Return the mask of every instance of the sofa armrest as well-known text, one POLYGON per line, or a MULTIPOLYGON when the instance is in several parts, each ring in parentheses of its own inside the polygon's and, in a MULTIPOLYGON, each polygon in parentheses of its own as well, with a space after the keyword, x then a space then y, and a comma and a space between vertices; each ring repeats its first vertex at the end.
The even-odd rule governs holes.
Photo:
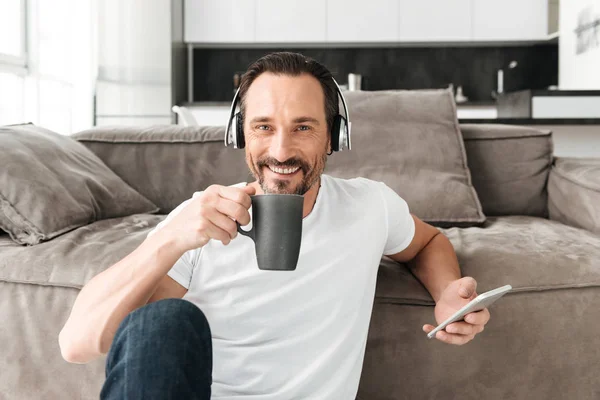
POLYGON ((600 158, 595 159, 569 158, 555 158, 550 174, 548 184, 548 206, 550 219, 569 225, 585 229, 600 234, 600 158))

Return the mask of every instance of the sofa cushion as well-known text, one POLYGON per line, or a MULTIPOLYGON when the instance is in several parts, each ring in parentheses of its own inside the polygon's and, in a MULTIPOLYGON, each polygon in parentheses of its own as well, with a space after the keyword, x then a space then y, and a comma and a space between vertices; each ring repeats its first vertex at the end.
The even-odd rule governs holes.
POLYGON ((472 185, 461 134, 456 117, 456 108, 450 90, 400 91, 359 92, 345 92, 352 127, 352 150, 339 152, 329 158, 326 170, 331 175, 344 178, 360 176, 384 182, 406 200, 412 212, 423 220, 438 226, 467 226, 481 224, 485 218, 475 190, 472 185))
MULTIPOLYGON (((546 290, 600 286, 600 237, 590 232, 545 219, 526 216, 510 216, 508 217, 489 217, 483 227, 457 228, 442 229, 443 233, 450 239, 456 251, 463 276, 473 276, 478 282, 478 294, 506 284, 513 285, 513 292, 532 292, 546 290)), ((434 305, 433 301, 426 290, 417 279, 413 277, 403 265, 387 259, 380 267, 377 286, 376 297, 378 302, 419 305, 434 305)))
POLYGON ((0 236, 0 281, 36 284, 50 286, 81 288, 94 276, 103 271, 129 254, 144 241, 149 231, 166 217, 162 215, 137 214, 129 216, 98 221, 69 232, 50 241, 27 247, 17 245, 7 237, 0 236))
POLYGON ((551 132, 528 127, 493 124, 461 124, 460 126, 464 139, 468 162, 472 179, 486 216, 521 215, 548 217, 546 184, 552 162, 553 146, 551 132))
POLYGON ((160 207, 160 213, 167 213, 192 196, 195 191, 203 190, 211 184, 230 185, 251 179, 245 160, 245 151, 226 148, 223 141, 224 127, 184 127, 173 125, 142 127, 98 127, 78 133, 72 136, 85 145, 126 182, 160 207))
POLYGON ((600 159, 570 158, 556 158, 550 176, 548 184, 549 198, 549 214, 551 219, 573 226, 582 228, 600 234, 600 159))
POLYGON ((100 159, 82 145, 73 139, 30 124, 25 125, 0 127, 0 151, 2 155, 2 167, 0 171, 0 228, 8 232, 14 241, 20 244, 33 245, 94 221, 140 213, 148 213, 158 211, 157 207, 129 186, 109 169, 100 159))

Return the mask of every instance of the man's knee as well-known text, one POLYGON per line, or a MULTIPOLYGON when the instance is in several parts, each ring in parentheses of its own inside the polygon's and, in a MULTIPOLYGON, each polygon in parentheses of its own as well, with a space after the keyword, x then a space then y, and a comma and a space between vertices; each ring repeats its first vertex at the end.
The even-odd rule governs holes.
POLYGON ((207 333, 210 337, 210 329, 208 321, 205 315, 199 308, 189 301, 182 299, 170 298, 156 301, 145 305, 131 312, 125 321, 131 330, 138 328, 147 332, 153 331, 162 335, 166 334, 170 331, 181 334, 184 329, 188 328, 193 329, 197 334, 207 333))

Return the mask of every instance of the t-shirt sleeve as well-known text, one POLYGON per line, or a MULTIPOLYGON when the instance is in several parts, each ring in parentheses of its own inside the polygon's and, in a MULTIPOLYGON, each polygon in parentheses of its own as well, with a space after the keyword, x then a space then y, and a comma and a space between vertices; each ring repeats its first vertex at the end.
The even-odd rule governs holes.
POLYGON ((167 274, 169 276, 182 286, 187 289, 189 289, 193 271, 193 261, 192 250, 185 253, 179 258, 167 274))
POLYGON ((385 184, 380 182, 381 193, 383 197, 387 223, 387 240, 384 249, 384 255, 392 255, 400 252, 407 248, 411 243, 415 233, 415 227, 414 220, 410 214, 408 205, 405 200, 385 184))
MULTIPOLYGON (((193 271, 193 254, 194 250, 190 250, 183 254, 176 262, 167 274, 178 283, 187 289, 189 289, 190 284, 193 271)), ((181 204, 168 214, 166 218, 162 221, 152 230, 148 233, 147 237, 151 236, 163 227, 179 213, 191 200, 190 198, 181 204)), ((196 192, 192 198, 192 199, 196 196, 196 192)))

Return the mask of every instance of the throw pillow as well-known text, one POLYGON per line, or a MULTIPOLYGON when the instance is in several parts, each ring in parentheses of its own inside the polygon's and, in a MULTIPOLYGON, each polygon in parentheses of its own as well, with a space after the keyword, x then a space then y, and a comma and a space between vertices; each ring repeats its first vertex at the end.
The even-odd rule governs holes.
POLYGON ((463 136, 473 183, 476 189, 486 216, 528 215, 544 218, 548 216, 547 206, 548 200, 546 185, 551 167, 553 150, 552 135, 550 131, 529 127, 494 124, 461 124, 460 128, 463 136))
POLYGON ((20 244, 33 245, 95 221, 141 213, 152 213, 159 210, 156 206, 129 186, 113 172, 96 156, 84 146, 73 139, 30 124, 24 125, 0 127, 0 228, 8 233, 14 241, 20 244))
POLYGON ((600 177, 600 159, 594 158, 556 157, 554 161, 548 182, 548 203, 550 219, 572 226, 582 228, 600 235, 600 177))
POLYGON ((485 219, 479 199, 472 184, 461 133, 458 124, 453 96, 449 90, 397 90, 393 91, 357 91, 345 93, 352 125, 352 150, 339 152, 330 157, 326 171, 331 175, 346 178, 358 176, 384 182, 406 200, 412 213, 427 222, 440 227, 481 225, 485 219))

